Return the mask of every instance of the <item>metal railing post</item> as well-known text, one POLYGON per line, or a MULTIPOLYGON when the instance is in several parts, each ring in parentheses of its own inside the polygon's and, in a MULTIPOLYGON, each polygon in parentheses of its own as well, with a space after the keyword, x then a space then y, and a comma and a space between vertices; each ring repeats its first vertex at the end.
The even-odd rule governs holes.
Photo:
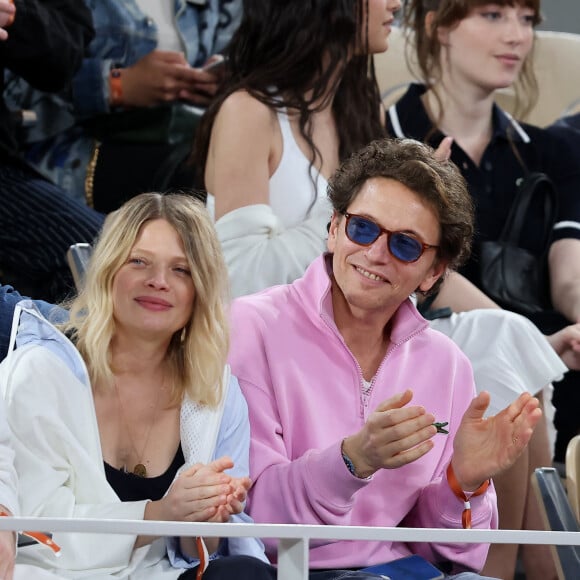
POLYGON ((278 545, 278 569, 277 580, 308 580, 309 558, 309 543, 307 538, 284 538, 279 540, 278 545))

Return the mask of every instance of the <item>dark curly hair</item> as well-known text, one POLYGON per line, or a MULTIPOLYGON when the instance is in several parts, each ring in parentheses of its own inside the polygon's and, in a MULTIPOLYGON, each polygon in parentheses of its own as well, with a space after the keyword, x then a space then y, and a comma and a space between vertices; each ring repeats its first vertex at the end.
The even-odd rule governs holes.
MULTIPOLYGON (((447 262, 450 269, 456 269, 464 263, 469 256, 474 228, 474 206, 465 181, 457 167, 452 162, 436 160, 432 147, 411 139, 380 139, 373 141, 342 163, 329 182, 328 193, 334 209, 339 214, 344 214, 358 194, 365 182, 372 178, 383 177, 396 180, 414 192, 435 210, 440 224, 440 243, 437 251, 439 258, 447 262)), ((435 292, 442 280, 438 280, 429 293, 435 292)))

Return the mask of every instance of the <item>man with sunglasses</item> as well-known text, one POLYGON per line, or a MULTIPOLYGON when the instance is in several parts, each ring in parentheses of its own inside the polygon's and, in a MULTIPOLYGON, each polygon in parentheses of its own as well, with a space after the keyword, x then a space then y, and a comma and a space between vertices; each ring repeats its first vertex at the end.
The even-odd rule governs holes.
MULTIPOLYGON (((472 205, 462 177, 452 164, 438 161, 429 147, 410 140, 382 140, 373 142, 342 164, 330 182, 329 195, 334 211, 329 228, 328 253, 315 260, 300 280, 236 300, 232 307, 232 343, 230 362, 248 401, 252 432, 249 512, 257 522, 317 524, 467 528, 497 528, 496 497, 488 479, 514 463, 527 444, 540 417, 537 400, 527 393, 493 418, 482 419, 490 398, 486 392, 476 396, 471 367, 465 356, 447 337, 429 328, 410 298, 415 292, 428 293, 436 288, 447 268, 456 268, 468 256, 473 227, 472 205)), ((353 569, 391 561, 416 552, 450 574, 471 571, 461 577, 476 577, 485 560, 488 545, 344 541, 310 544, 311 579, 344 577, 336 570, 353 569)), ((276 543, 266 540, 268 555, 275 560, 276 543)), ((351 577, 367 578, 362 571, 351 577)))

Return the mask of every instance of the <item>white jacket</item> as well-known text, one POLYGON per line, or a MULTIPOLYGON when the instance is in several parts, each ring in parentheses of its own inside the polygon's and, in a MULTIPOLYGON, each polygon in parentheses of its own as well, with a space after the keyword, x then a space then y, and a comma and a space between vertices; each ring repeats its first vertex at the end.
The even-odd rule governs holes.
MULTIPOLYGON (((8 421, 12 431, 16 455, 15 464, 20 480, 19 494, 22 513, 30 516, 126 519, 143 519, 146 501, 121 502, 106 480, 92 392, 86 368, 77 350, 63 334, 41 317, 29 301, 17 305, 13 330, 17 350, 11 350, 0 368, 0 386, 5 398, 8 421)), ((19 551, 17 562, 37 565, 67 578, 118 578, 168 580, 179 577, 184 569, 171 567, 165 542, 161 540, 134 550, 135 535, 103 535, 80 533, 74 534, 54 533, 54 541, 61 546, 61 557, 56 559, 49 550, 41 546, 28 547, 19 551)), ((224 411, 215 412, 215 430, 201 429, 212 443, 208 455, 197 459, 206 462, 224 453, 224 444, 236 465, 236 475, 247 474, 248 463, 249 431, 246 404, 234 379, 229 386, 224 411), (231 450, 234 440, 240 440, 239 448, 231 450)), ((249 537, 244 544, 230 538, 228 545, 229 553, 245 553, 264 558, 261 543, 249 537)), ((194 462, 196 458, 183 444, 186 463, 194 462)), ((201 423, 207 427, 212 423, 211 418, 205 417, 201 423)), ((243 513, 232 520, 250 521, 243 513)))
POLYGON ((226 262, 229 274, 232 296, 236 297, 253 293, 274 285, 290 283, 302 276, 304 272, 311 262, 325 250, 324 233, 332 215, 332 209, 327 197, 319 197, 305 220, 297 226, 286 228, 269 205, 259 204, 241 207, 222 216, 215 224, 226 262))
POLYGON ((17 486, 17 479, 16 472, 14 468, 14 452, 10 440, 10 432, 5 414, 4 403, 0 398, 0 504, 7 508, 14 515, 18 515, 17 486))

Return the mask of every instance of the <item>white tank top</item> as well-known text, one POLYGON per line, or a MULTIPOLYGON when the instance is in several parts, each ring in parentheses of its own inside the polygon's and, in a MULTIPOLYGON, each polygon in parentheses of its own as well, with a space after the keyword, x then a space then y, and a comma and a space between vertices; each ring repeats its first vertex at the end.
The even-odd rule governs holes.
MULTIPOLYGON (((274 213, 286 228, 298 225, 307 217, 307 213, 315 198, 327 196, 327 180, 314 167, 310 169, 315 182, 309 177, 309 161, 300 149, 293 135, 286 112, 279 111, 277 116, 281 130, 283 145, 282 155, 278 166, 269 180, 269 203, 274 213)), ((215 200, 213 195, 208 194, 207 201, 207 207, 211 216, 215 217, 215 200)))
POLYGON ((327 181, 316 168, 312 167, 309 174, 309 160, 300 149, 293 135, 288 117, 285 111, 279 111, 277 116, 281 131, 283 143, 282 155, 278 166, 269 180, 270 204, 274 212, 286 227, 298 225, 307 217, 307 213, 316 198, 327 196, 327 181))

